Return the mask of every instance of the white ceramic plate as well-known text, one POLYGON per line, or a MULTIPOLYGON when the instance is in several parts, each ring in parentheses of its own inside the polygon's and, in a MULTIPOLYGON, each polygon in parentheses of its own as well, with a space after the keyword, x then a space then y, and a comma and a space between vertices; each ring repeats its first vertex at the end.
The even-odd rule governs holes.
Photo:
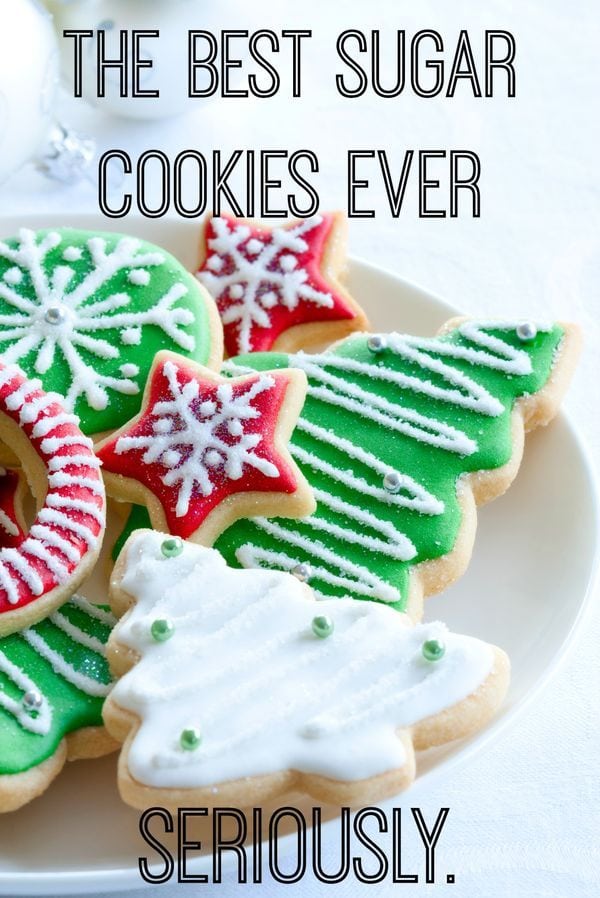
MULTIPOLYGON (((515 716, 555 671, 582 620, 591 590, 597 545, 598 516, 592 471, 578 437, 563 414, 550 427, 529 437, 524 462, 516 484, 506 495, 481 511, 474 555, 468 573, 446 593, 427 602, 427 618, 443 618, 451 628, 481 637, 502 646, 512 658, 513 676, 508 700, 492 725, 476 737, 427 752, 419 758, 419 798, 433 777, 447 772, 450 766, 465 760, 491 741, 515 716)), ((120 802, 115 784, 115 755, 96 762, 81 762, 68 767, 43 797, 17 813, 0 817, 0 894, 65 894, 134 888, 141 885, 136 859, 147 850, 138 833, 138 814, 120 802)), ((350 266, 350 286, 376 328, 429 335, 456 310, 400 278, 356 260, 350 266)), ((129 221, 125 228, 166 247, 191 268, 197 256, 196 227, 192 222, 129 221)), ((8 236, 24 224, 33 227, 68 225, 119 230, 96 216, 0 221, 0 235, 8 236)), ((208 867, 210 857, 198 859, 198 868, 208 867)))

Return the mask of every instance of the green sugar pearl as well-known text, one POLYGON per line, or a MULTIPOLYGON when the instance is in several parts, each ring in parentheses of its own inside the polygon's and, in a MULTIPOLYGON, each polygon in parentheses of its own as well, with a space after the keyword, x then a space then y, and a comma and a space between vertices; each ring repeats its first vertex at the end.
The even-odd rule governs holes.
POLYGON ((431 639, 424 642, 422 646, 422 654, 424 659, 430 662, 435 662, 441 660, 445 653, 445 644, 441 641, 437 639, 431 639))
POLYGON ((182 749, 186 751, 195 751, 200 745, 202 740, 200 731, 196 728, 187 728, 182 731, 180 738, 180 744, 182 749))
POLYGON ((333 621, 328 616, 315 616, 312 621, 312 630, 315 636, 323 639, 328 637, 333 633, 334 627, 333 621))
POLYGON ((165 642, 173 636, 175 629, 171 620, 165 618, 163 619, 155 619, 151 625, 151 637, 157 642, 165 642))
POLYGON ((183 550, 183 541, 177 537, 173 537, 164 540, 161 546, 161 550, 164 557, 171 558, 179 556, 183 550))

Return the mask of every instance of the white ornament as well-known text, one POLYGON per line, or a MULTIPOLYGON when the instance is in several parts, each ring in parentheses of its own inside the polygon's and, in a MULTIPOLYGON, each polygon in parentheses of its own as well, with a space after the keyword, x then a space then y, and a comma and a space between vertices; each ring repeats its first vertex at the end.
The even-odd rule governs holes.
POLYGON ((58 49, 51 18, 41 6, 31 0, 11 0, 10 10, 4 10, 0 32, 0 183, 33 158, 49 130, 58 82, 58 49))
POLYGON ((14 310, 0 315, 0 346, 5 364, 17 363, 31 352, 36 352, 35 371, 45 375, 53 364, 58 346, 71 372, 72 382, 62 404, 71 411, 80 396, 84 396, 91 407, 98 410, 106 408, 108 401, 107 388, 130 395, 140 392, 137 383, 131 379, 133 366, 125 363, 121 368, 122 378, 102 374, 87 363, 80 352, 81 348, 101 360, 120 358, 121 348, 101 337, 103 331, 119 330, 122 345, 132 345, 131 333, 150 323, 159 327, 184 350, 193 351, 195 341, 180 326, 192 323, 192 312, 173 306, 188 291, 184 284, 175 284, 149 309, 142 311, 127 310, 131 298, 120 292, 96 299, 97 292, 118 272, 129 269, 146 271, 163 263, 165 257, 155 252, 139 252, 141 242, 132 238, 122 238, 111 252, 107 253, 105 240, 97 236, 86 241, 94 268, 82 280, 69 289, 76 270, 68 264, 69 260, 78 261, 77 247, 65 247, 62 257, 67 263, 57 267, 48 275, 44 269, 45 257, 61 243, 61 235, 51 231, 37 244, 35 232, 23 228, 19 235, 20 244, 15 250, 0 240, 0 258, 15 263, 0 283, 0 298, 14 310), (14 272, 27 273, 35 291, 35 298, 18 288, 22 281, 14 272))
POLYGON ((245 467, 252 467, 269 477, 278 477, 279 471, 273 463, 254 452, 263 439, 259 433, 245 433, 244 422, 258 418, 261 413, 251 404, 256 397, 275 386, 275 381, 270 375, 263 375, 249 385, 246 391, 235 395, 231 383, 219 384, 216 393, 216 401, 204 401, 199 404, 200 384, 192 379, 180 386, 177 378, 178 367, 171 361, 165 363, 163 370, 169 385, 170 399, 156 403, 153 409, 153 434, 146 436, 122 436, 116 443, 116 453, 122 454, 132 450, 145 449, 143 460, 145 464, 159 463, 168 469, 162 479, 165 485, 171 487, 179 484, 176 515, 180 517, 187 513, 193 492, 197 487, 203 496, 211 496, 217 479, 239 480, 243 475, 245 467), (224 426, 235 442, 226 442, 218 434, 224 426))
MULTIPOLYGON (((219 5, 198 0, 129 0, 125 3, 121 0, 47 0, 54 15, 58 33, 62 34, 63 29, 93 29, 93 38, 84 42, 82 85, 84 98, 109 113, 134 119, 157 119, 171 117, 197 108, 205 102, 200 98, 188 99, 188 30, 194 27, 216 32, 221 26, 222 11, 219 5), (121 29, 156 30, 161 34, 158 38, 141 38, 141 61, 152 61, 152 67, 140 70, 140 87, 144 90, 160 90, 159 98, 120 96, 119 86, 120 72, 114 68, 106 70, 106 97, 97 98, 97 73, 96 36, 99 29, 105 30, 105 57, 112 59, 120 57, 119 34, 121 29)), ((64 77, 72 88, 74 41, 62 39, 60 43, 64 77)), ((235 3, 229 1, 228 17, 235 18, 235 3)), ((127 92, 131 93, 132 77, 130 68, 127 92)), ((200 44, 197 51, 200 58, 204 44, 200 44)), ((199 86, 205 86, 199 70, 199 86)), ((239 53, 236 45, 235 56, 245 55, 243 51, 239 53)), ((242 49, 245 42, 238 41, 242 49)))

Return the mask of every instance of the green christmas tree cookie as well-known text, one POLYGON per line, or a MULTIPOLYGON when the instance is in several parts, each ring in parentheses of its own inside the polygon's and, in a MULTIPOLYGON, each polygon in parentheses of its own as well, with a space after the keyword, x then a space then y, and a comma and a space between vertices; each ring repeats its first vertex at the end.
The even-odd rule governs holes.
POLYGON ((67 758, 99 756, 114 747, 102 728, 102 706, 113 682, 105 655, 105 646, 115 621, 107 609, 92 605, 82 597, 74 596, 47 619, 30 628, 0 639, 0 812, 18 808, 44 790, 60 771, 67 758))
POLYGON ((516 474, 521 455, 523 429, 547 423, 555 413, 577 354, 578 336, 576 328, 500 322, 489 323, 455 320, 437 337, 428 339, 395 334, 351 337, 327 352, 318 355, 262 353, 242 356, 225 363, 225 371, 235 376, 245 371, 294 366, 306 371, 309 383, 307 400, 291 441, 291 453, 314 489, 318 504, 315 514, 300 521, 258 518, 236 522, 215 544, 230 565, 292 570, 321 597, 349 597, 381 601, 419 617, 422 595, 440 590, 461 573, 468 562, 475 528, 475 503, 489 500, 504 490, 516 474))
POLYGON ((23 229, 17 238, 0 241, 0 354, 5 363, 18 363, 29 377, 39 377, 47 391, 55 391, 65 397, 67 408, 79 415, 83 432, 90 434, 118 428, 138 412, 148 371, 157 350, 170 349, 211 367, 220 364, 222 340, 212 301, 200 284, 167 252, 141 240, 125 236, 64 229, 37 232, 23 229))

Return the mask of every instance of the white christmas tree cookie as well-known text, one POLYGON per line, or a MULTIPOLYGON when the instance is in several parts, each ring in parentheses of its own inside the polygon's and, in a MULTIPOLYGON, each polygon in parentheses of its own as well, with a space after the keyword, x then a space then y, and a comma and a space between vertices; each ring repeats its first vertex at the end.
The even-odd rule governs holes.
POLYGON ((132 534, 117 563, 111 586, 112 609, 121 619, 109 640, 108 657, 118 681, 103 710, 108 732, 124 743, 119 768, 119 786, 124 800, 134 806, 252 806, 290 791, 307 793, 317 801, 356 804, 382 799, 409 785, 415 774, 414 750, 462 736, 481 727, 495 711, 507 690, 509 663, 502 651, 473 638, 452 634, 440 623, 411 626, 406 616, 382 605, 345 599, 316 602, 307 586, 288 573, 262 570, 242 571, 228 568, 219 552, 146 530, 132 534))
POLYGON ((221 331, 213 302, 197 281, 166 251, 133 237, 65 229, 38 232, 22 229, 16 238, 0 241, 0 351, 6 363, 18 363, 30 377, 40 377, 45 389, 62 394, 66 409, 78 413, 84 433, 98 433, 117 428, 137 412, 148 371, 155 353, 161 349, 173 349, 211 367, 219 364, 222 351, 221 331))

